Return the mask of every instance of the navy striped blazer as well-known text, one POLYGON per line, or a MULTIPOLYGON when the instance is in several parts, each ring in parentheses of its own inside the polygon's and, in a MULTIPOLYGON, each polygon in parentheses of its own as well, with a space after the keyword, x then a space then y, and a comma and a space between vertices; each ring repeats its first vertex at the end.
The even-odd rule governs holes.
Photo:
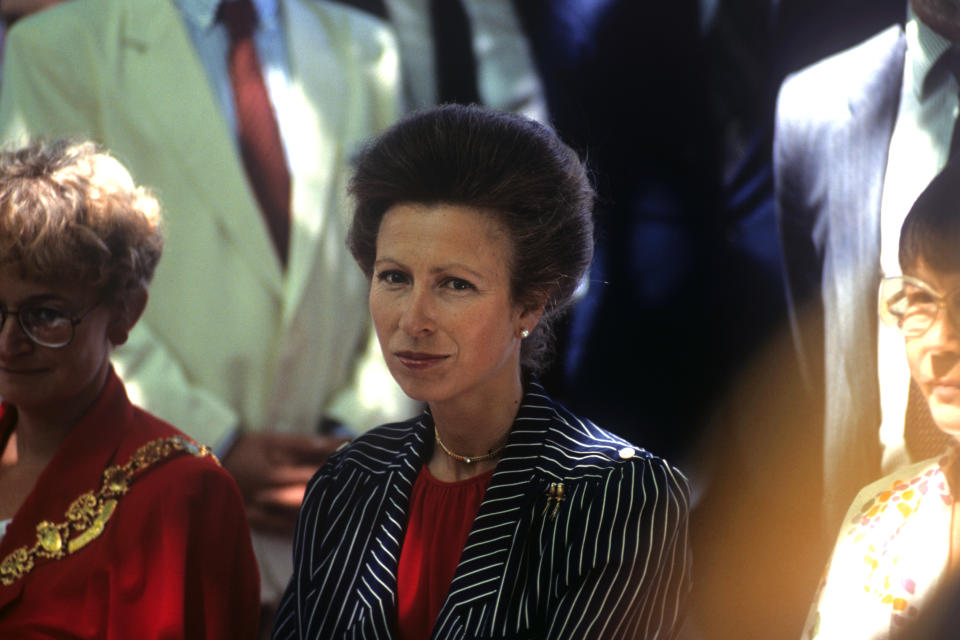
MULTIPOLYGON (((432 635, 434 639, 463 638, 670 638, 676 634, 689 584, 688 518, 689 486, 683 474, 660 458, 640 449, 632 453, 625 441, 572 414, 549 399, 537 383, 531 382, 478 512, 432 635), (562 481, 567 498, 561 502, 549 499, 548 486, 562 481)), ((428 412, 416 419, 375 428, 330 458, 308 485, 294 540, 294 572, 275 619, 274 638, 392 638, 396 627, 397 571, 412 485, 433 444, 433 419, 428 412)))

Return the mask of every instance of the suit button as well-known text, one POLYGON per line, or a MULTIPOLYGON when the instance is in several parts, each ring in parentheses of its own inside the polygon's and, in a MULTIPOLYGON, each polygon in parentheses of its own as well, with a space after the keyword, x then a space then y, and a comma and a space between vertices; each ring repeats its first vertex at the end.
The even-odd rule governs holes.
POLYGON ((618 453, 620 458, 625 460, 633 457, 637 453, 633 447, 625 447, 620 449, 618 453))

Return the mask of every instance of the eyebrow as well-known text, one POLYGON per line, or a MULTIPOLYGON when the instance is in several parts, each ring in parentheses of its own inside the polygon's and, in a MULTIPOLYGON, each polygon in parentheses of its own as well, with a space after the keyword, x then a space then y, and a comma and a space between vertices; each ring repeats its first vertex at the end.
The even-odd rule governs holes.
POLYGON ((52 302, 63 303, 70 305, 74 303, 73 302, 59 295, 52 293, 43 293, 28 296, 22 300, 20 300, 18 306, 26 305, 31 306, 52 302))
MULTIPOLYGON (((434 274, 440 273, 454 269, 462 269, 472 274, 477 278, 482 280, 488 277, 468 266, 461 263, 453 262, 431 268, 429 273, 434 274)), ((401 262, 388 256, 374 261, 374 267, 380 266, 383 263, 391 263, 405 269, 410 269, 401 262)))

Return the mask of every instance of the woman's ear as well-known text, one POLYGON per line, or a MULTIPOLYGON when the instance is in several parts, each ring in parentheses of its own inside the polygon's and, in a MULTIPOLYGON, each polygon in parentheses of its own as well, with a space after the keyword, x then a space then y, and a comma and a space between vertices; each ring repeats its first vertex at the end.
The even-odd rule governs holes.
POLYGON ((142 315, 148 300, 147 286, 140 285, 135 288, 124 293, 120 300, 116 303, 113 316, 108 327, 108 338, 114 347, 126 343, 130 331, 142 315))
POLYGON ((526 306, 522 309, 518 319, 520 331, 525 330, 532 333, 536 327, 544 311, 544 304, 538 304, 526 306))

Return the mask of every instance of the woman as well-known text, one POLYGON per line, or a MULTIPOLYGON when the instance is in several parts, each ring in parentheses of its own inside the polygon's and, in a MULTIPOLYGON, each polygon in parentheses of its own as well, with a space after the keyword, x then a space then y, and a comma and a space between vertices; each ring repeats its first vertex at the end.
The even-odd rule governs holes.
POLYGON ((122 165, 92 144, 57 141, 0 153, 0 398, 0 637, 138 638, 255 638, 259 609, 258 576, 242 502, 236 484, 209 453, 169 425, 133 406, 108 360, 111 348, 124 342, 147 303, 147 288, 162 250, 158 202, 134 183, 122 165))
POLYGON ((946 167, 918 198, 902 225, 898 258, 903 275, 884 279, 880 287, 879 310, 881 319, 904 335, 907 359, 912 377, 929 408, 934 424, 951 438, 944 455, 913 464, 865 487, 854 500, 843 524, 829 564, 807 622, 804 638, 864 638, 915 637, 912 623, 924 609, 932 594, 945 578, 955 576, 960 557, 960 513, 956 499, 960 494, 960 466, 957 461, 960 432, 960 252, 956 251, 960 243, 960 163, 946 167))
POLYGON ((408 395, 429 405, 424 416, 374 429, 332 457, 308 485, 295 536, 295 571, 275 620, 274 638, 668 638, 674 635, 689 585, 687 543, 688 488, 685 478, 666 462, 573 415, 550 399, 533 376, 546 356, 549 324, 568 304, 592 256, 592 190, 578 157, 543 126, 520 117, 471 107, 451 105, 409 116, 362 152, 351 188, 357 204, 348 244, 371 283, 370 306, 378 338, 390 371, 408 395))

